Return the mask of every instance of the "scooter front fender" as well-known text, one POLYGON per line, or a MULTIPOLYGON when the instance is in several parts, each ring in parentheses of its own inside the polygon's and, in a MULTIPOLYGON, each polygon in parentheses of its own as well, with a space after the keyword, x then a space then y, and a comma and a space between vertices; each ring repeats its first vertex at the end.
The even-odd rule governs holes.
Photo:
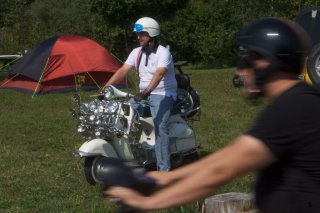
POLYGON ((106 141, 102 139, 92 139, 94 140, 87 141, 81 145, 81 146, 77 152, 75 154, 79 157, 85 157, 102 156, 118 158, 118 156, 115 151, 112 145, 106 141))

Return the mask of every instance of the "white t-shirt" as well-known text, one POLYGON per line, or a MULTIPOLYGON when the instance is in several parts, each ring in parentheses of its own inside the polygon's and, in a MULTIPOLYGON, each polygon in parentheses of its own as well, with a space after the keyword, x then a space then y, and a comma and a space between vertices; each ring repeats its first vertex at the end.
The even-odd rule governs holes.
POLYGON ((148 57, 148 63, 146 67, 146 53, 142 52, 139 68, 137 69, 138 63, 138 57, 142 47, 134 48, 124 63, 135 67, 138 72, 140 80, 139 86, 139 90, 142 91, 147 88, 153 76, 156 72, 157 68, 162 67, 166 68, 167 70, 157 87, 153 90, 151 94, 156 94, 168 96, 176 97, 177 84, 175 76, 174 66, 172 56, 168 49, 159 44, 156 53, 151 52, 148 57))

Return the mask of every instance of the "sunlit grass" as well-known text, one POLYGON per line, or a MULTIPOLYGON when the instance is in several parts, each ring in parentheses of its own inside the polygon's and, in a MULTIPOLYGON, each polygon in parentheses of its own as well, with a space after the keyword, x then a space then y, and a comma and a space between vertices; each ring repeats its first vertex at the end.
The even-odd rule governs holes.
MULTIPOLYGON (((83 142, 83 138, 76 131, 76 122, 69 112, 69 108, 73 107, 72 93, 38 96, 33 97, 8 90, 0 90, 0 206, 0 212, 114 212, 114 205, 108 204, 98 186, 90 186, 86 183, 81 170, 78 165, 73 153, 83 142)), ((198 139, 202 147, 202 154, 210 153, 230 143, 232 139, 246 130, 252 122, 256 114, 261 108, 249 105, 243 101, 240 90, 233 87, 231 81, 234 69, 214 70, 195 70, 191 67, 186 67, 185 72, 191 74, 191 85, 199 92, 201 99, 201 120, 192 122, 198 139)), ((236 180, 221 189, 218 193, 227 192, 250 192, 254 174, 250 174, 236 180)), ((197 203, 160 212, 194 212, 198 210, 197 203)), ((87 98, 94 92, 82 92, 83 97, 87 98)))

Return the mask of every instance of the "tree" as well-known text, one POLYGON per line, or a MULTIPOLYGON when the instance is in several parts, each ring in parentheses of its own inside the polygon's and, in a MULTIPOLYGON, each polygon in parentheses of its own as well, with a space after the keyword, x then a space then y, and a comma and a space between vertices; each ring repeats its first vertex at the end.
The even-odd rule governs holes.
POLYGON ((236 49, 234 41, 238 32, 243 25, 257 18, 268 16, 286 17, 294 21, 300 10, 317 5, 320 0, 264 0, 254 1, 220 0, 216 1, 204 0, 160 0, 156 1, 142 0, 61 0, 57 1, 45 0, 1 0, 0 15, 0 54, 8 54, 29 49, 44 40, 55 35, 68 34, 80 34, 90 38, 103 45, 121 60, 125 60, 131 49, 137 45, 136 38, 132 30, 132 26, 136 20, 144 16, 154 17, 160 23, 161 29, 160 42, 164 45, 170 45, 174 60, 187 60, 193 63, 216 64, 226 63, 228 65, 232 64, 236 49))
POLYGON ((1 35, 0 44, 6 44, 0 47, 0 51, 7 54, 12 53, 26 49, 30 49, 39 43, 53 36, 64 34, 80 34, 89 37, 95 34, 96 29, 98 29, 95 24, 100 18, 90 11, 90 6, 86 0, 62 0, 58 1, 44 0, 36 0, 32 1, 24 0, 10 0, 5 3, 6 9, 4 12, 0 30, 1 35))
POLYGON ((105 35, 103 39, 106 43, 110 44, 109 49, 114 53, 120 58, 124 60, 127 56, 129 52, 136 44, 136 39, 132 31, 132 26, 136 20, 144 16, 154 17, 162 26, 162 23, 174 15, 176 11, 185 6, 187 0, 161 0, 157 1, 141 0, 126 0, 122 1, 114 0, 90 0, 92 11, 97 13, 104 17, 106 28, 105 35))
POLYGON ((29 0, 1 0, 0 19, 0 54, 15 54, 19 51, 24 50, 20 48, 23 42, 23 38, 25 38, 27 34, 27 30, 24 23, 27 19, 25 12, 30 5, 33 1, 29 0), (19 35, 24 35, 23 37, 19 35))

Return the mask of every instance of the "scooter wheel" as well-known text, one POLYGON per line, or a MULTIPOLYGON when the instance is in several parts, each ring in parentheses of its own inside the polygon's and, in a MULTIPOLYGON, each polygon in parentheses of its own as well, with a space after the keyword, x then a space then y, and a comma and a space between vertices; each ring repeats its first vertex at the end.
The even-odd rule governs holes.
POLYGON ((171 166, 173 169, 178 167, 182 165, 184 161, 184 155, 181 153, 175 153, 171 155, 170 158, 171 162, 171 166))
POLYGON ((84 173, 86 181, 91 185, 95 185, 96 183, 96 182, 92 175, 92 167, 96 157, 86 157, 84 160, 84 173))
POLYGON ((310 78, 314 86, 320 87, 320 43, 317 44, 317 45, 313 47, 313 48, 308 56, 307 63, 307 70, 310 78))

